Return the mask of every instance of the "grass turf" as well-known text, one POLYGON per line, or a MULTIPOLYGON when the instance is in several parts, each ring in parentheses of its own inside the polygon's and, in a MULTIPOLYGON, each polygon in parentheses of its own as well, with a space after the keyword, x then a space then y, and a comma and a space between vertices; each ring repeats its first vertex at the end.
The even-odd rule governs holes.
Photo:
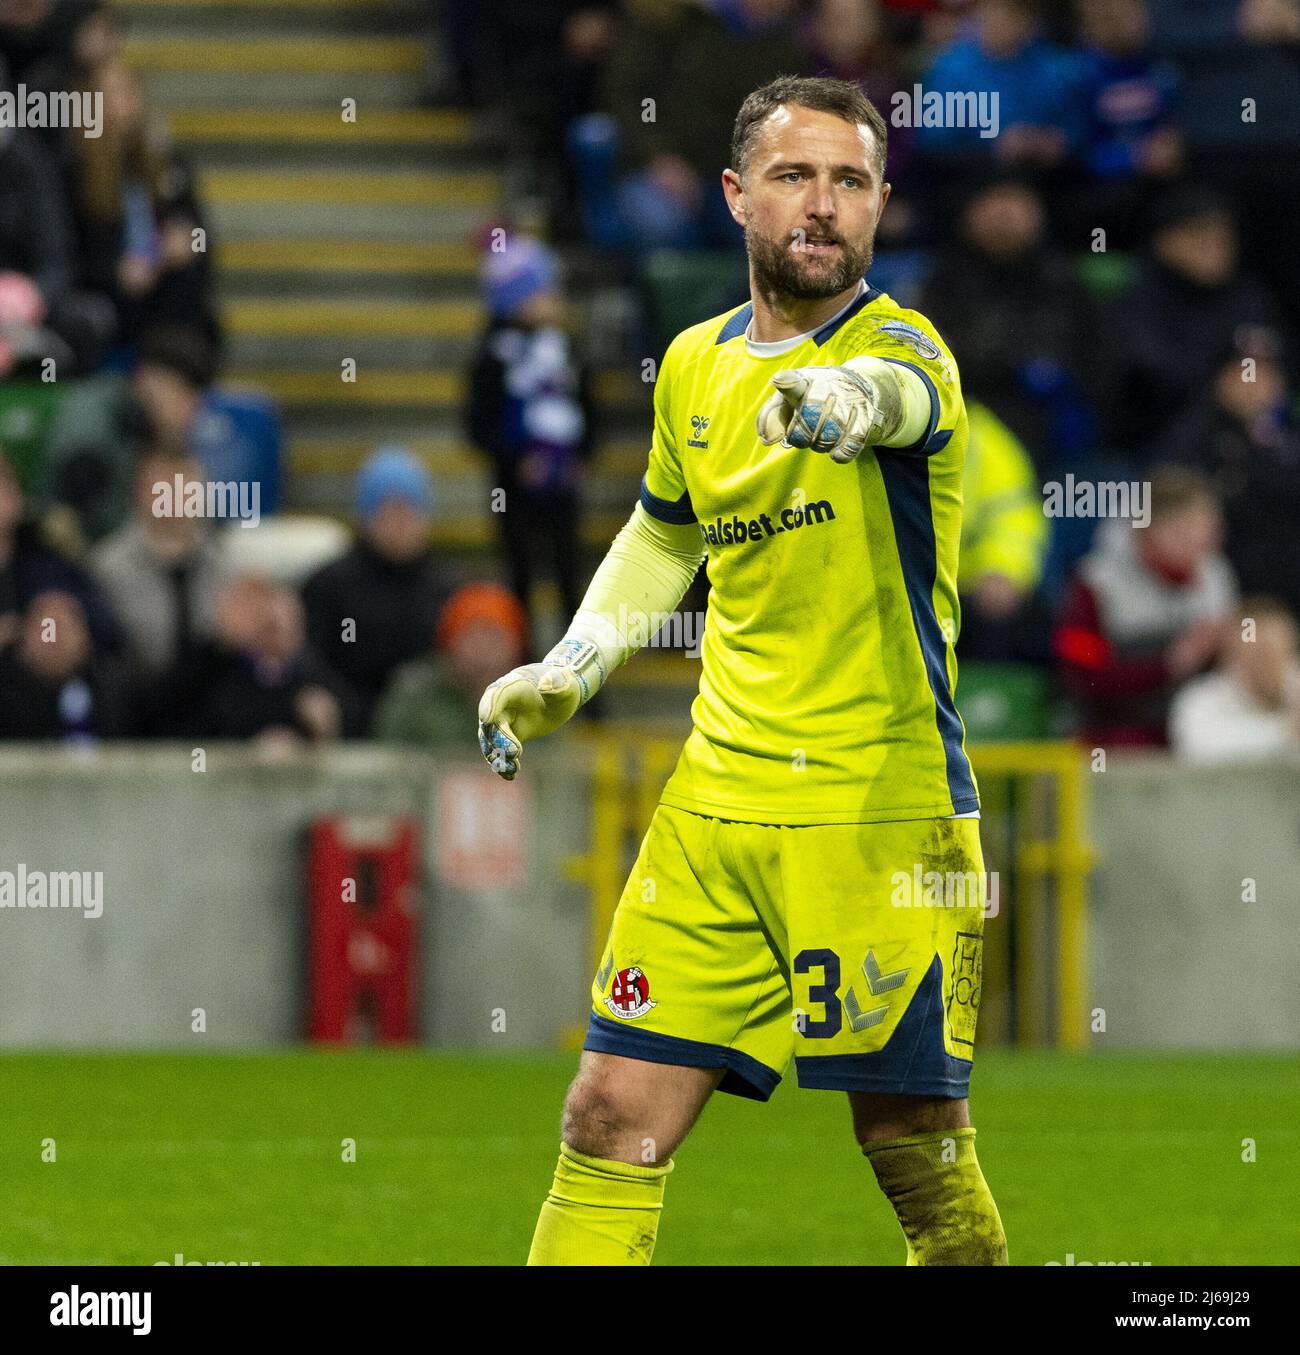
MULTIPOLYGON (((575 1057, 461 1056, 421 1053, 289 1051, 254 1055, 8 1054, 0 1057, 5 1110, 0 1115, 0 1263, 150 1263, 166 1260, 276 1264, 515 1264, 523 1259, 558 1148, 558 1111, 575 1057), (344 1139, 356 1140, 356 1162, 343 1161, 344 1139), (56 1162, 41 1162, 46 1139, 55 1140, 56 1162)), ((1300 1059, 1291 1056, 1068 1056, 981 1052, 973 1084, 981 1160, 1006 1224, 1013 1262, 1300 1263, 1300 1059), (1256 1162, 1242 1162, 1245 1139, 1255 1140, 1256 1162)), ((899 1264, 902 1236, 854 1143, 844 1097, 785 1085, 767 1106, 718 1095, 710 1105, 670 1177, 656 1264, 899 1264)))

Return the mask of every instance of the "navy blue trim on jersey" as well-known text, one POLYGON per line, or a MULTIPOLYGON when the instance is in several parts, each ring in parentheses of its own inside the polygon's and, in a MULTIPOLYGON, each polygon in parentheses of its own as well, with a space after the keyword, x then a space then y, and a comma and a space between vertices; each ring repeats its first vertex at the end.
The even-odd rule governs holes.
POLYGON ((926 386, 930 402, 930 415, 926 431, 915 443, 905 447, 884 449, 901 455, 931 455, 943 449, 951 439, 954 430, 936 431, 940 415, 940 400, 932 378, 923 368, 906 360, 884 357, 882 361, 903 367, 917 374, 926 386))
POLYGON ((864 307, 883 295, 881 291, 868 284, 867 289, 843 314, 830 320, 812 335, 813 342, 819 347, 830 340, 841 328, 855 317, 864 307))
MULTIPOLYGON (((865 292, 849 305, 845 312, 829 321, 810 335, 812 341, 819 346, 823 345, 866 306, 884 294, 880 290, 868 284, 865 292)), ((753 310, 752 303, 747 303, 726 322, 715 340, 715 345, 725 343, 744 334, 752 318, 753 310)))
POLYGON ((640 501, 645 510, 653 517, 663 522, 674 525, 691 525, 698 522, 687 491, 676 501, 668 501, 650 493, 643 475, 640 492, 640 501))
POLYGON ((942 963, 937 954, 884 1049, 865 1053, 796 1057, 797 1081, 801 1088, 960 1098, 968 1096, 972 1061, 948 1055, 944 1042, 945 1021, 942 998, 942 963))
POLYGON ((604 1017, 592 1011, 583 1049, 661 1064, 726 1070, 719 1086, 720 1091, 760 1101, 767 1101, 781 1080, 780 1073, 739 1050, 652 1031, 604 1017))
POLYGON ((715 341, 715 345, 724 343, 745 333, 753 313, 752 303, 746 303, 737 313, 730 318, 719 333, 715 341))
POLYGON ((946 665, 946 645, 934 607, 933 590, 937 575, 937 551, 929 492, 929 460, 924 457, 888 455, 894 449, 876 448, 876 453, 890 510, 905 585, 929 683, 935 701, 936 723, 945 752, 947 782, 955 813, 964 813, 980 807, 970 766, 962 746, 963 728, 951 694, 946 665))

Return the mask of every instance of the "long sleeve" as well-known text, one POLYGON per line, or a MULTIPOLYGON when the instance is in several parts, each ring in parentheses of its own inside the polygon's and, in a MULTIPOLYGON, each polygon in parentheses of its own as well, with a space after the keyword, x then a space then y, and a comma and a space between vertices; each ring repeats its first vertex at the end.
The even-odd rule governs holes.
POLYGON ((647 642, 677 607, 692 582, 706 551, 698 525, 668 524, 655 519, 640 504, 615 538, 590 584, 565 638, 589 641, 600 651, 606 670, 612 672, 647 642))

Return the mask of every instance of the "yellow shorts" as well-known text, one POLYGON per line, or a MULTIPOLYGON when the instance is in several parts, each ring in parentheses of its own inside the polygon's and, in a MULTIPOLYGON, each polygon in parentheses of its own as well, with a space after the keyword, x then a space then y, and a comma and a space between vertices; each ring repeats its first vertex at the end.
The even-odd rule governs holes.
POLYGON ((957 1098, 967 1096, 980 992, 985 885, 978 819, 938 819, 840 825, 788 826, 733 822, 659 805, 621 897, 593 990, 593 1006, 584 1048, 660 1063, 726 1069, 720 1089, 766 1101, 795 1055, 798 1083, 802 1087, 957 1098))

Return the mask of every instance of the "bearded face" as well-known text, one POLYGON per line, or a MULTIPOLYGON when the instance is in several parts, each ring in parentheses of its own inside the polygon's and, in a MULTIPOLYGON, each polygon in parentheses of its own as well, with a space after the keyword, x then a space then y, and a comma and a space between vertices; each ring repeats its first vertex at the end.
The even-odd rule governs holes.
POLYGON ((839 228, 827 226, 799 228, 773 236, 765 235, 759 226, 751 222, 745 228, 746 246, 756 286, 767 297, 783 297, 801 301, 826 299, 843 292, 855 284, 870 269, 874 252, 874 221, 855 239, 847 239, 839 228))
POLYGON ((875 230, 890 191, 883 179, 883 152, 870 127, 791 103, 775 109, 761 124, 740 175, 729 169, 723 180, 735 218, 743 223, 755 291, 774 304, 818 303, 853 289, 872 264, 875 230))

